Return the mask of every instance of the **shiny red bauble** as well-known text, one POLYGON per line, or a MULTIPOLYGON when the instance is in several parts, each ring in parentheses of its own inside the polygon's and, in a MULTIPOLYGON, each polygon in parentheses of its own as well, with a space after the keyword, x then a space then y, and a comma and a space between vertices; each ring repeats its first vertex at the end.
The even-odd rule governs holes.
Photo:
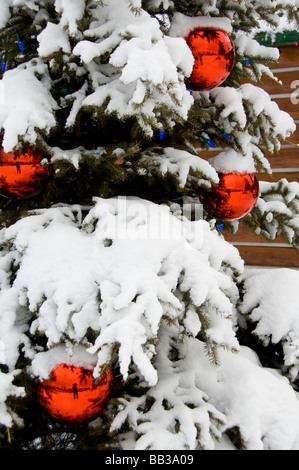
POLYGON ((59 421, 74 425, 86 424, 101 414, 110 398, 113 381, 112 371, 110 367, 106 367, 102 374, 99 378, 94 379, 92 370, 62 363, 53 370, 49 379, 38 383, 36 389, 38 401, 47 412, 54 418, 59 421))
POLYGON ((28 147, 21 153, 16 152, 6 153, 0 147, 0 195, 8 198, 23 199, 34 196, 41 192, 45 187, 48 181, 50 174, 49 166, 45 166, 41 165, 41 161, 45 158, 44 154, 29 147, 28 147))
POLYGON ((233 43, 230 36, 226 31, 208 28, 196 28, 185 38, 188 45, 191 50, 194 57, 194 63, 192 72, 186 83, 188 88, 195 91, 205 91, 216 87, 223 83, 230 73, 234 65, 235 51, 233 43))
POLYGON ((219 185, 213 185, 209 191, 205 191, 199 195, 201 201, 205 210, 211 215, 217 219, 224 220, 236 220, 242 218, 252 210, 258 198, 259 190, 259 186, 257 178, 254 173, 218 173, 219 179, 219 185))

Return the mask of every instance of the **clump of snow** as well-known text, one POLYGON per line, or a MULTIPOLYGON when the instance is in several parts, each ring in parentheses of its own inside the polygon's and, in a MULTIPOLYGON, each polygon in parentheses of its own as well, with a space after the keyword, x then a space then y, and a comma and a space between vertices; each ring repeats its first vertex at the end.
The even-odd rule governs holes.
POLYGON ((295 247, 298 248, 297 236, 299 224, 298 204, 299 198, 299 182, 289 182, 284 178, 276 182, 271 182, 259 181, 260 195, 255 208, 257 213, 252 212, 252 217, 258 217, 263 219, 263 223, 259 228, 259 233, 263 234, 269 239, 274 240, 279 234, 283 233, 289 243, 295 247))
POLYGON ((62 26, 61 24, 55 24, 51 22, 47 22, 47 27, 36 37, 39 43, 38 52, 40 57, 47 57, 57 51, 62 50, 67 53, 71 53, 71 48, 67 32, 62 26))
MULTIPOLYGON (((276 62, 278 61, 280 53, 279 49, 274 47, 267 47, 262 45, 256 40, 254 38, 237 31, 235 36, 237 36, 234 40, 234 44, 237 56, 245 58, 244 60, 235 64, 237 69, 241 71, 246 67, 246 76, 254 82, 260 82, 264 75, 272 79, 278 83, 282 84, 282 82, 277 78, 269 67, 263 63, 260 63, 261 60, 276 62), (254 71, 251 66, 254 62, 254 71), (246 63, 248 59, 249 64, 246 63)), ((252 30, 249 34, 252 36, 252 30)))
POLYGON ((85 11, 86 5, 86 0, 55 0, 55 10, 61 13, 61 17, 60 24, 63 29, 68 29, 71 36, 75 36, 78 31, 78 23, 83 17, 85 11))
POLYGON ((271 100, 271 98, 267 92, 261 88, 255 86, 251 84, 245 84, 240 87, 243 95, 243 99, 251 104, 253 108, 254 115, 259 116, 262 112, 265 113, 274 120, 274 131, 282 136, 286 137, 290 135, 290 133, 295 131, 296 127, 292 118, 289 114, 284 111, 279 109, 279 107, 276 102, 271 100))
POLYGON ((209 402, 225 414, 226 418, 224 429, 239 428, 246 450, 299 450, 299 402, 296 394, 286 378, 282 377, 276 371, 259 366, 257 359, 253 358, 254 353, 246 348, 241 348, 240 352, 236 353, 220 350, 219 355, 220 366, 214 370, 206 366, 206 357, 201 353, 203 345, 191 339, 188 354, 191 364, 196 364, 202 372, 199 376, 200 385, 209 397, 209 402), (201 357, 199 366, 198 361, 201 357))
POLYGON ((278 48, 264 46, 254 39, 247 36, 243 34, 238 36, 234 41, 235 47, 240 56, 247 57, 257 56, 261 57, 265 59, 270 59, 276 62, 279 58, 280 53, 278 48))
POLYGON ((77 91, 73 93, 68 95, 68 99, 72 99, 73 101, 72 108, 66 122, 66 126, 67 128, 73 126, 75 123, 77 115, 81 108, 83 102, 86 96, 87 89, 88 87, 87 83, 84 83, 82 87, 77 91))
POLYGON ((221 152, 216 156, 210 159, 209 158, 209 162, 217 172, 228 173, 234 172, 237 173, 254 173, 256 169, 254 160, 252 156, 245 156, 239 152, 237 152, 233 149, 230 149, 223 152, 221 152))
POLYGON ((69 161, 77 170, 79 168, 79 164, 82 156, 82 150, 84 150, 80 148, 67 150, 63 150, 57 147, 52 147, 51 150, 52 154, 51 161, 54 162, 57 160, 65 160, 69 161))
POLYGON ((148 1, 149 7, 154 9, 162 7, 162 9, 168 10, 166 9, 171 8, 175 7, 174 6, 174 4, 173 0, 150 0, 148 1))
POLYGON ((228 33, 232 33, 232 26, 230 20, 227 18, 203 16, 194 17, 186 16, 181 13, 176 12, 173 16, 169 33, 172 36, 186 37, 192 31, 197 28, 206 28, 217 29, 225 31, 228 33))
MULTIPOLYGON (((177 75, 177 66, 185 70, 186 74, 190 74, 192 70, 192 61, 190 55, 186 54, 184 39, 180 38, 165 38, 152 44, 152 43, 142 39, 140 40, 132 40, 128 42, 123 42, 112 55, 110 62, 113 66, 122 68, 122 73, 120 79, 123 83, 128 84, 139 79, 142 81, 148 81, 156 85, 169 82, 177 75)), ((155 20, 155 27, 157 25, 155 20)))
POLYGON ((0 128, 4 129, 3 147, 5 152, 12 151, 14 147, 18 145, 19 137, 24 137, 30 143, 34 144, 37 138, 39 132, 48 133, 56 123, 54 112, 58 107, 51 95, 47 85, 38 79, 36 75, 46 73, 47 66, 40 61, 36 61, 9 71, 4 74, 2 79, 4 92, 4 102, 0 107, 0 128))
POLYGON ((5 403, 7 396, 21 397, 25 396, 25 388, 16 386, 13 382, 15 378, 20 372, 19 370, 14 370, 10 375, 0 372, 0 420, 1 424, 9 428, 14 423, 20 426, 24 424, 22 421, 5 403))
MULTIPOLYGON (((191 169, 204 175, 205 185, 207 180, 209 180, 214 183, 218 183, 218 175, 212 166, 206 161, 186 151, 177 149, 170 147, 165 147, 162 149, 156 148, 148 149, 143 153, 141 162, 144 161, 148 168, 154 167, 158 168, 162 175, 169 173, 177 176, 179 187, 185 187, 191 169)), ((198 180, 198 185, 204 183, 200 177, 198 180)))
POLYGON ((2 0, 0 4, 0 28, 6 27, 5 26, 10 17, 10 8, 12 4, 12 0, 2 0))
MULTIPOLYGON (((157 385, 151 388, 142 396, 123 399, 121 409, 116 415, 111 429, 116 432, 126 421, 135 434, 135 441, 131 449, 145 450, 198 449, 213 450, 219 448, 214 439, 224 440, 227 430, 239 428, 245 450, 299 450, 299 404, 297 396, 286 378, 281 377, 275 370, 263 368, 254 352, 246 347, 241 347, 238 352, 219 350, 217 367, 211 366, 205 351, 204 343, 193 337, 186 338, 184 342, 179 342, 176 325, 161 327, 156 363, 159 376, 157 385), (169 360, 169 353, 174 344, 180 351, 180 359, 176 361, 169 360), (136 409, 141 409, 149 398, 154 401, 149 411, 137 414, 136 409), (179 430, 173 431, 178 421, 180 425, 179 430)), ((127 436, 123 435, 124 442, 128 451, 127 436)), ((231 442, 227 447, 234 448, 231 442)))
POLYGON ((297 376, 299 369, 299 294, 298 290, 299 278, 299 271, 285 268, 266 270, 246 270, 242 277, 244 294, 239 310, 248 320, 256 325, 253 332, 261 341, 266 347, 270 342, 274 344, 281 343, 283 348, 284 358, 285 365, 291 369, 291 374, 293 379, 297 376))
POLYGON ((221 118, 228 118, 232 114, 236 121, 237 121, 241 128, 244 128, 247 122, 247 116, 243 106, 243 98, 241 90, 230 87, 217 87, 209 92, 216 105, 224 108, 221 112, 221 118))
POLYGON ((58 365, 63 363, 77 367, 83 367, 92 370, 95 366, 97 362, 97 356, 89 353, 86 350, 83 346, 75 345, 77 346, 60 344, 44 352, 37 353, 31 363, 30 370, 33 376, 37 377, 41 380, 45 380, 49 378, 50 374, 58 365))

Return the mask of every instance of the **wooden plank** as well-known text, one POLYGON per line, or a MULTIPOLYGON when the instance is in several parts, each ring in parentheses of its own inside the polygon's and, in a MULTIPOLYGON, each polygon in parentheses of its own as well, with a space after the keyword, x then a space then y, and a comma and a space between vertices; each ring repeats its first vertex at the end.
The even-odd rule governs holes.
MULTIPOLYGON (((296 129, 294 133, 292 134, 291 135, 287 140, 289 142, 293 142, 291 143, 298 144, 299 142, 299 126, 297 125, 296 124, 296 129)), ((296 147, 298 152, 299 152, 299 147, 296 147)), ((299 107, 299 102, 298 105, 299 107)))
POLYGON ((292 93, 299 88, 299 61, 298 64, 298 71, 278 72, 273 73, 280 81, 281 79, 282 84, 277 83, 269 78, 264 76, 261 81, 257 85, 265 90, 268 94, 288 93, 292 93), (295 87, 295 88, 291 86, 292 82, 295 87), (298 80, 298 84, 294 83, 293 82, 297 81, 298 80))
POLYGON ((210 151, 208 150, 198 150, 198 153, 199 157, 205 160, 209 160, 209 159, 214 157, 218 155, 220 153, 226 150, 222 149, 217 149, 215 150, 210 151))
POLYGON ((295 172, 287 171, 283 172, 277 171, 278 172, 274 172, 270 175, 266 173, 257 173, 256 175, 258 180, 261 181, 272 182, 276 182, 280 180, 285 178, 286 180, 290 182, 295 182, 293 181, 299 182, 299 171, 293 171, 295 172))
POLYGON ((270 68, 272 69, 290 67, 298 66, 299 60, 299 46, 294 46, 290 45, 292 46, 282 46, 278 48, 280 52, 280 56, 278 62, 279 63, 271 64, 270 68))
MULTIPOLYGON (((280 151, 279 149, 279 154, 282 155, 283 158, 296 158, 296 155, 298 159, 299 158, 298 151, 299 153, 299 148, 293 145, 289 144, 282 144, 281 147, 280 151)), ((298 127, 298 124, 297 125, 298 127)))
POLYGON ((299 148, 295 147, 291 148, 288 148, 282 149, 277 153, 270 155, 265 156, 268 160, 270 164, 272 169, 285 168, 299 168, 299 148))
POLYGON ((241 223, 239 225, 238 231, 234 234, 228 231, 223 229, 221 232, 224 237, 227 241, 235 243, 239 242, 254 243, 269 244, 278 243, 282 243, 284 244, 288 242, 280 235, 276 239, 272 241, 268 239, 262 235, 256 235, 253 230, 252 230, 241 223))
POLYGON ((239 252, 241 257, 244 261, 245 265, 252 266, 279 267, 299 268, 299 255, 297 250, 293 248, 289 247, 282 247, 260 246, 236 246, 239 252))

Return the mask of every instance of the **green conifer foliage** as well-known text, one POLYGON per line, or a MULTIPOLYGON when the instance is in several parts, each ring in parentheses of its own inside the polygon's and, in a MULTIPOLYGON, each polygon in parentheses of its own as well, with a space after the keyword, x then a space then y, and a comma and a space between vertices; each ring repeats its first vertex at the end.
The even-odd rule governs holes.
MULTIPOLYGON (((205 212, 198 213, 200 192, 219 182, 217 171, 224 166, 239 171, 271 173, 271 156, 296 129, 293 119, 276 105, 258 83, 265 76, 278 81, 268 67, 280 58, 277 48, 263 46, 253 36, 262 21, 276 29, 284 16, 293 24, 298 22, 298 1, 173 0, 5 0, 0 6, 0 50, 5 101, 0 107, 0 126, 4 153, 18 152, 27 146, 48 156, 52 176, 38 196, 26 199, 0 197, 0 449, 28 450, 153 449, 214 450, 226 444, 233 449, 299 449, 299 404, 295 393, 299 362, 299 326, 294 312, 298 308, 297 271, 261 273, 262 289, 258 272, 247 273, 237 250, 215 229, 220 222, 205 212), (51 364, 68 354, 85 362, 86 355, 94 359, 95 378, 99 377, 103 365, 111 366, 115 380, 107 409, 92 423, 74 427, 57 421, 38 406, 35 383, 46 379, 51 364), (180 27, 204 21, 229 29, 236 53, 233 68, 223 84, 210 90, 190 92, 185 83, 192 70, 194 59, 180 27), (278 314, 286 285, 290 302, 283 322, 278 314), (200 156, 212 144, 220 153, 210 162, 200 156)), ((272 241, 280 234, 298 250, 299 184, 282 180, 276 183, 261 182, 259 198, 251 212, 239 221, 225 222, 225 227, 236 233, 241 223, 272 241)))

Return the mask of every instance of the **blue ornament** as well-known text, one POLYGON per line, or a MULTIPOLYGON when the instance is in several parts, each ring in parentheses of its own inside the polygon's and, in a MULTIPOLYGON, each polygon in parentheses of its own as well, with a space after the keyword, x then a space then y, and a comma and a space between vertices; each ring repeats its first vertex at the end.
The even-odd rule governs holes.
POLYGON ((20 40, 20 36, 17 32, 17 38, 19 49, 22 51, 20 52, 24 52, 24 45, 22 41, 20 40))
POLYGON ((231 137, 225 132, 223 132, 223 136, 228 140, 231 140, 231 137))
POLYGON ((18 42, 19 48, 21 51, 22 52, 24 52, 24 45, 22 41, 20 39, 18 42))
POLYGON ((205 137, 201 135, 200 134, 200 138, 210 146, 210 147, 215 148, 215 144, 209 139, 208 139, 205 137))

